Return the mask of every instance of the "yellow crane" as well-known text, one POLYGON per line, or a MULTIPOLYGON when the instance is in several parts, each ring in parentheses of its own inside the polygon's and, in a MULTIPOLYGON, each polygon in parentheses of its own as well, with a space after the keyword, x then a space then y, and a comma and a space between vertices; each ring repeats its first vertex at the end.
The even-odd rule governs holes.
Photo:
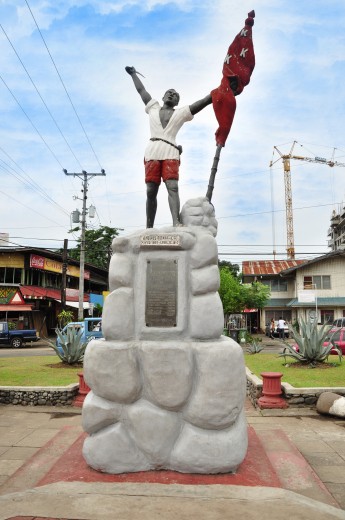
POLYGON ((326 165, 331 166, 329 167, 340 166, 345 167, 345 163, 341 163, 334 160, 335 149, 334 148, 331 160, 318 156, 312 157, 306 157, 294 154, 294 148, 298 141, 294 141, 288 154, 282 153, 275 145, 273 150, 276 150, 279 156, 275 161, 270 161, 270 167, 281 159, 283 162, 284 175, 285 195, 286 222, 287 232, 287 253, 288 259, 294 259, 295 257, 294 235, 293 220, 292 195, 291 182, 291 176, 290 161, 291 159, 326 165))

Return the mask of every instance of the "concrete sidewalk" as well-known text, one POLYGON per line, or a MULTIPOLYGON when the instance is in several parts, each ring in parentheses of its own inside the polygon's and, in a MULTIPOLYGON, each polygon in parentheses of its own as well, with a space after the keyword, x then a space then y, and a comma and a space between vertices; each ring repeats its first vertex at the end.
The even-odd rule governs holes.
POLYGON ((93 481, 83 472, 76 481, 73 475, 78 473, 77 458, 82 459, 79 448, 81 440, 80 409, 74 408, 0 406, 0 520, 28 518, 39 518, 84 520, 107 519, 174 519, 195 518, 215 520, 241 516, 246 519, 279 517, 284 520, 293 516, 297 519, 317 519, 345 518, 345 422, 331 417, 322 417, 312 410, 297 409, 256 411, 247 400, 246 409, 248 423, 256 442, 247 453, 262 453, 261 462, 263 475, 268 468, 278 479, 270 484, 277 487, 261 486, 262 480, 258 475, 258 487, 248 480, 244 469, 242 480, 230 475, 226 483, 222 476, 214 476, 213 484, 193 477, 197 484, 191 486, 186 475, 185 483, 163 483, 164 472, 156 472, 159 480, 148 482, 145 474, 137 481, 115 478, 111 482, 93 470, 93 481), (231 485, 232 480, 242 485, 231 485))
MULTIPOLYGON (((93 471, 80 470, 82 463, 81 448, 83 437, 81 426, 80 409, 71 407, 28 407, 0 405, 0 520, 67 519, 73 520, 146 519, 180 520, 193 518, 214 520, 243 517, 250 520, 255 518, 287 520, 294 516, 297 520, 345 518, 345 421, 331 417, 321 417, 314 411, 306 409, 266 410, 257 412, 247 400, 246 408, 250 437, 248 455, 236 474, 220 476, 170 475, 166 472, 153 472, 142 475, 107 476, 93 471)), ((278 352, 283 346, 280 341, 261 336, 267 352, 278 352)))

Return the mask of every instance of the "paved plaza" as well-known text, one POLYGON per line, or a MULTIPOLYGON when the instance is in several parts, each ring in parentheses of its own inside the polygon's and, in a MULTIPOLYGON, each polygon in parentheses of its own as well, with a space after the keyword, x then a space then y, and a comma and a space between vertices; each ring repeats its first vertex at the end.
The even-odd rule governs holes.
POLYGON ((105 519, 199 518, 203 519, 234 518, 239 514, 246 518, 269 518, 275 515, 282 519, 294 516, 299 519, 311 519, 345 518, 345 421, 331 417, 322 417, 312 410, 295 409, 257 411, 247 400, 246 411, 250 435, 248 455, 237 475, 218 475, 210 476, 177 474, 173 472, 151 472, 118 476, 101 474, 87 468, 80 453, 83 435, 79 408, 0 406, 0 520, 41 518, 78 520, 105 519))

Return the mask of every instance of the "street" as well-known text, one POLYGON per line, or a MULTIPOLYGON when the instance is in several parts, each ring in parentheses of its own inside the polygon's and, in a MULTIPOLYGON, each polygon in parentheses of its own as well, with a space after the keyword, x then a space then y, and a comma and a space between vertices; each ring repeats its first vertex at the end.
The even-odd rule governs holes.
POLYGON ((19 348, 12 348, 7 345, 0 345, 0 358, 20 357, 41 356, 57 356, 52 348, 48 346, 48 341, 41 339, 36 343, 28 344, 19 348))

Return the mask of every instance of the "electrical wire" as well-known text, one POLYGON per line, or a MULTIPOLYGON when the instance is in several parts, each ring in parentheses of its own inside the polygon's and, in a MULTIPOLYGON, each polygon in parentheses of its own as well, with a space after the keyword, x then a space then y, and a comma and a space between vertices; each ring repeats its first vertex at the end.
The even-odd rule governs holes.
MULTIPOLYGON (((25 174, 29 178, 27 179, 13 168, 13 167, 1 159, 0 160, 4 164, 0 164, 0 168, 1 168, 20 182, 24 184, 24 186, 28 187, 34 190, 38 195, 42 196, 45 200, 54 205, 61 211, 65 214, 69 216, 69 212, 68 212, 45 192, 33 179, 20 168, 25 174)), ((0 147, 0 150, 8 156, 12 160, 8 154, 0 147)))
POLYGON ((95 157, 100 169, 102 169, 102 167, 98 157, 93 147, 80 118, 78 114, 70 96, 60 73, 58 69, 50 51, 41 31, 34 15, 29 4, 28 0, 25 0, 25 4, 26 3, 35 24, 45 47, 51 60, 57 74, 65 92, 73 110, 81 127, 87 141, 95 157))
POLYGON ((51 219, 46 215, 44 215, 31 207, 24 204, 23 203, 12 196, 8 194, 1 190, 0 189, 0 193, 13 200, 22 206, 29 210, 50 221, 54 223, 54 224, 58 224, 57 222, 51 219))
POLYGON ((0 23, 0 26, 4 34, 13 50, 22 66, 31 82, 43 104, 51 118, 70 151, 75 159, 79 165, 82 170, 83 168, 79 160, 76 156, 70 145, 53 115, 35 83, 25 65, 19 55, 12 42, 6 32, 3 26, 0 23))
POLYGON ((0 74, 0 78, 3 83, 7 89, 26 117, 40 138, 52 155, 57 162, 61 167, 63 170, 63 166, 56 155, 46 141, 27 113, 22 106, 2 76, 0 74))

